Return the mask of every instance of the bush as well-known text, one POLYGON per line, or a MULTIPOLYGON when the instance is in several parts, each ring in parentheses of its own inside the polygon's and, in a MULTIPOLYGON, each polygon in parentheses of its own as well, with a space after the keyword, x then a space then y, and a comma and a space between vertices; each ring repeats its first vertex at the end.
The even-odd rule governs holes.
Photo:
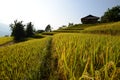
POLYGON ((101 18, 101 22, 113 22, 120 21, 120 6, 116 6, 111 9, 108 8, 108 9, 101 18))
POLYGON ((18 41, 23 41, 25 38, 25 33, 24 26, 26 26, 22 24, 22 21, 20 21, 18 22, 17 20, 13 22, 15 23, 10 25, 12 32, 12 34, 11 34, 14 38, 15 41, 20 42, 18 41))

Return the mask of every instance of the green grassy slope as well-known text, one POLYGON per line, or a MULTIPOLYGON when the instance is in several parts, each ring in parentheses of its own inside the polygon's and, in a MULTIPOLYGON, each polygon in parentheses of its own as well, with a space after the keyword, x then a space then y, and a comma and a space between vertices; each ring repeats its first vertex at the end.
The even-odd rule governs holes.
POLYGON ((103 23, 99 24, 101 23, 97 24, 80 24, 69 27, 68 27, 61 29, 53 31, 53 32, 60 33, 92 33, 105 34, 118 35, 120 34, 120 22, 114 22, 112 23, 103 23))
POLYGON ((56 32, 75 32, 76 33, 81 31, 82 30, 83 30, 88 27, 99 25, 100 24, 77 24, 72 26, 71 26, 60 29, 53 31, 56 32))
POLYGON ((120 35, 120 22, 115 22, 113 23, 108 23, 103 25, 99 25, 91 27, 85 28, 86 29, 81 32, 90 33, 94 33, 107 34, 116 35, 120 35))

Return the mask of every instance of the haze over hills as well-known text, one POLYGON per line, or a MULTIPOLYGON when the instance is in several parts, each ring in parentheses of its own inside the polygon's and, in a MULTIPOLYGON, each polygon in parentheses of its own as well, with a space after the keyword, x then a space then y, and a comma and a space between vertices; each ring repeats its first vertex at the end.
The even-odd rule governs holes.
POLYGON ((1 23, 0 24, 0 36, 10 35, 11 32, 9 26, 5 24, 1 23))

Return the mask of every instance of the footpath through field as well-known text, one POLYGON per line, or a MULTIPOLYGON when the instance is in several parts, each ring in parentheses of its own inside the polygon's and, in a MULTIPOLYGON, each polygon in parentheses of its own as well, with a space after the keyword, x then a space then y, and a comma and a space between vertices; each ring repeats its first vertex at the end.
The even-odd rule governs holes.
POLYGON ((3 47, 9 46, 16 43, 13 41, 11 41, 0 45, 0 48, 3 47))

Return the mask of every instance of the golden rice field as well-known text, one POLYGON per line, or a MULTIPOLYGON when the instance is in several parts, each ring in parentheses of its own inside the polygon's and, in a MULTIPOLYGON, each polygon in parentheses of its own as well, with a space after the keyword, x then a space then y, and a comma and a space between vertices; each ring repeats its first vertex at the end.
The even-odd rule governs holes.
MULTIPOLYGON (((119 29, 120 22, 114 22, 116 23, 111 23, 104 25, 103 24, 94 26, 95 27, 85 27, 83 26, 81 27, 85 29, 81 31, 78 33, 76 32, 80 30, 71 29, 71 31, 70 30, 66 30, 66 32, 71 32, 72 31, 76 33, 68 33, 56 32, 48 33, 44 33, 44 35, 51 35, 41 39, 33 39, 23 42, 18 43, 13 45, 2 47, 0 49, 0 80, 120 80, 120 36, 116 34, 120 34, 118 27, 119 29), (101 34, 87 34, 89 33, 103 33, 101 34), (104 34, 109 34, 107 35, 102 35, 104 34)), ((13 39, 8 37, 4 38, 0 38, 0 44, 3 44, 12 40, 13 39)), ((76 28, 80 27, 78 25, 76 28)))
MULTIPOLYGON (((57 60, 57 68, 55 69, 53 69, 53 75, 51 75, 52 79, 50 80, 120 80, 120 37, 118 36, 103 35, 87 34, 69 33, 65 33, 67 34, 58 34, 53 37, 52 46, 52 52, 54 60, 55 61, 57 60)), ((53 63, 56 64, 55 62, 53 63)))
POLYGON ((48 55, 48 49, 51 39, 50 37, 46 37, 48 38, 40 39, 30 40, 28 41, 19 43, 8 47, 4 47, 0 48, 0 80, 36 80, 40 79, 40 67, 41 67, 43 62, 42 62, 44 58, 44 55, 45 57, 47 53, 48 55))
POLYGON ((13 40, 13 38, 11 37, 0 37, 0 45, 4 44, 13 40))

